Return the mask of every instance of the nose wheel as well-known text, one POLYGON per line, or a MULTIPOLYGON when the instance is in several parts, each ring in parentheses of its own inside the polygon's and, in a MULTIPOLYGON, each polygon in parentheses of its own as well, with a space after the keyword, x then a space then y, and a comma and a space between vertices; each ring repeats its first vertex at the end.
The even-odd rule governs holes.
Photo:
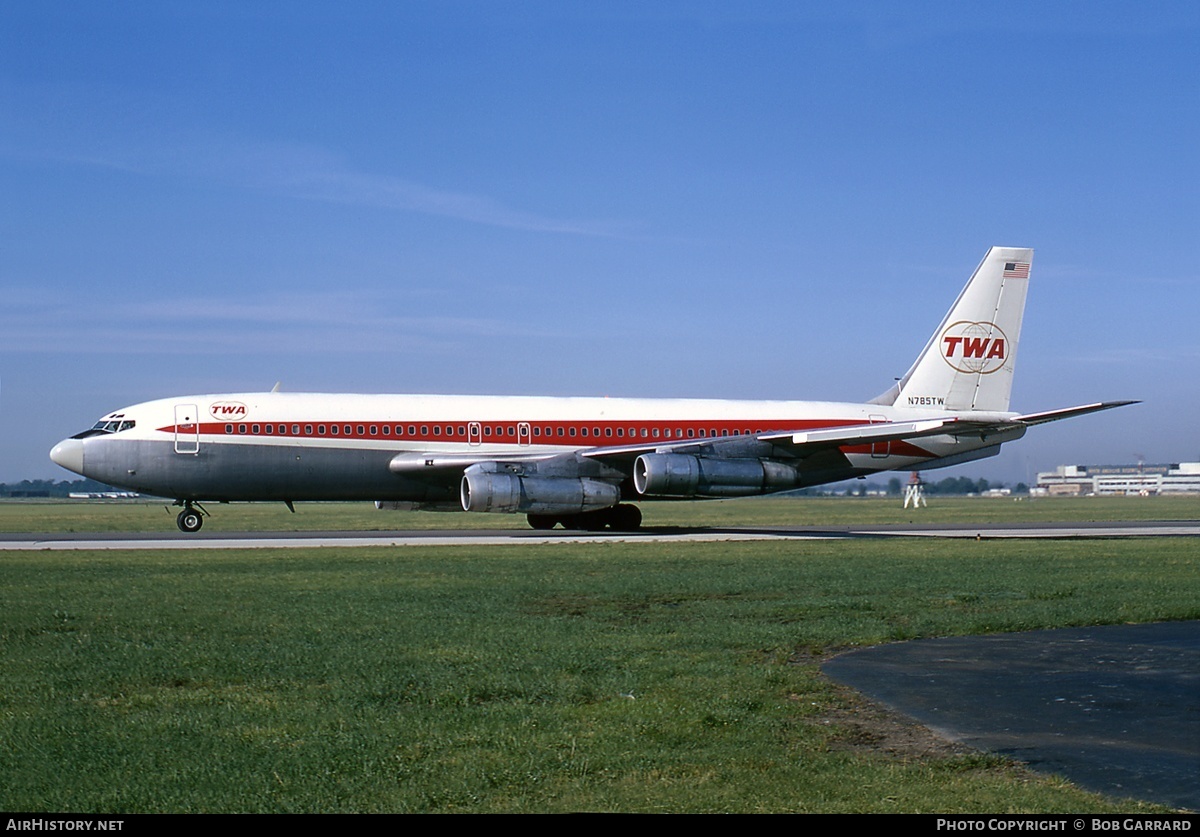
POLYGON ((203 512, 195 507, 191 503, 186 503, 184 509, 178 514, 176 522, 179 529, 185 533, 194 533, 200 530, 203 524, 203 512))

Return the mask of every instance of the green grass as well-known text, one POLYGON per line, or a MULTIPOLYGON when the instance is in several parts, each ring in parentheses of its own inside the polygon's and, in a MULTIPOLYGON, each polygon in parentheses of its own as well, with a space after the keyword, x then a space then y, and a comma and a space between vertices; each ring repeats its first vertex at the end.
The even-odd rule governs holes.
POLYGON ((0 553, 0 811, 847 811, 1029 812, 1144 811, 1151 807, 1090 794, 984 755, 908 758, 843 748, 856 698, 822 678, 817 661, 832 650, 908 638, 1095 624, 1200 618, 1200 575, 1195 540, 933 542, 891 539, 765 543, 631 544, 98 553, 0 553))
MULTIPOLYGON (((936 523, 951 522, 974 523, 1079 521, 1084 520, 1200 520, 1200 496, 1181 497, 1130 497, 1013 499, 1009 498, 931 498, 929 508, 905 509, 897 498, 762 498, 701 502, 642 503, 645 525, 697 527, 797 525, 829 526, 921 522, 936 523)), ((527 528, 523 515, 379 511, 370 503, 300 503, 294 515, 281 504, 234 504, 208 504, 212 516, 205 520, 205 531, 269 530, 274 531, 355 529, 360 530, 455 528, 527 528)), ((173 531, 176 510, 166 502, 103 501, 0 501, 0 532, 28 532, 173 531)))

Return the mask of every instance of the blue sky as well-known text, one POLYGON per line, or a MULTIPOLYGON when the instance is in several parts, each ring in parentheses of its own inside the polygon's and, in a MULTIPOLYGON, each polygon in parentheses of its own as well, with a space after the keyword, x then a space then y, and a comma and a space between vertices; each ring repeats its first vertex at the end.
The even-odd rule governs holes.
POLYGON ((951 471, 1015 481, 1060 463, 1199 460, 1200 275, 1193 252, 1200 230, 1200 7, 1192 3, 465 3, 69 3, 13 1, 0 6, 0 478, 70 477, 46 458, 51 444, 123 405, 176 394, 270 389, 325 391, 868 399, 904 372, 990 244, 1036 248, 1012 408, 1033 411, 1109 399, 1142 398, 1145 404, 1036 429, 997 459, 951 471))

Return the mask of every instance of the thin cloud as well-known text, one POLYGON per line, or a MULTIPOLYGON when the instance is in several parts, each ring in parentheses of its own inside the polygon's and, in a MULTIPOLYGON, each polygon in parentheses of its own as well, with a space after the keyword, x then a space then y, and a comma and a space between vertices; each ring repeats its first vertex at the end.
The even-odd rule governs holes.
POLYGON ((104 168, 137 176, 195 179, 300 199, 429 215, 493 227, 532 232, 614 238, 631 236, 631 225, 626 222, 562 218, 517 208, 489 195, 442 189, 398 176, 359 170, 332 152, 300 144, 262 142, 252 143, 214 139, 187 142, 170 139, 137 147, 109 139, 93 138, 93 148, 22 148, 7 144, 0 147, 0 154, 15 159, 65 162, 77 166, 104 168))
MULTIPOLYGON (((16 353, 138 353, 223 354, 257 352, 308 354, 417 351, 451 355, 480 340, 513 335, 512 322, 498 318, 441 315, 393 316, 378 313, 394 306, 381 299, 314 294, 290 294, 285 298, 265 298, 234 301, 183 297, 73 305, 23 289, 0 312, 0 351, 16 353)), ((563 340, 575 334, 530 328, 524 324, 520 336, 527 340, 563 340)))

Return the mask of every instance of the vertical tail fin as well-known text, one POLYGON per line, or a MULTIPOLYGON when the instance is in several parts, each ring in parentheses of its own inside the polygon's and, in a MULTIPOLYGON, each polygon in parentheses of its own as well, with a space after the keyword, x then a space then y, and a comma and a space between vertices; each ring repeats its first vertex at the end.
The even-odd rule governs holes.
POLYGON ((979 265, 914 364, 893 388, 874 401, 904 407, 934 407, 953 411, 976 410, 1004 412, 1008 410, 1016 356, 1033 253, 1033 249, 992 247, 979 265))

